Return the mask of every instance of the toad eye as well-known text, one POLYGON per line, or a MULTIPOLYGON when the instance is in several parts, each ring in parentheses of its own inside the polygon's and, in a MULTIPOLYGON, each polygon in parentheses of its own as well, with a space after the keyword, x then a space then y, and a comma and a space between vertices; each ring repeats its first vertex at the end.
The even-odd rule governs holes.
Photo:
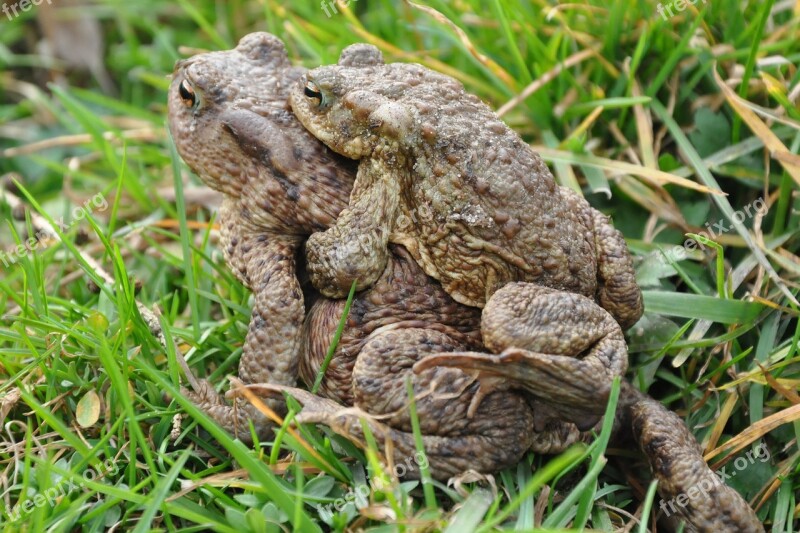
POLYGON ((186 81, 188 80, 183 80, 179 86, 179 93, 181 98, 183 102, 186 107, 194 107, 197 101, 195 92, 191 85, 186 81))
POLYGON ((312 81, 307 81, 304 88, 304 94, 309 98, 318 100, 317 105, 321 105, 322 103, 323 97, 322 93, 317 85, 312 81))

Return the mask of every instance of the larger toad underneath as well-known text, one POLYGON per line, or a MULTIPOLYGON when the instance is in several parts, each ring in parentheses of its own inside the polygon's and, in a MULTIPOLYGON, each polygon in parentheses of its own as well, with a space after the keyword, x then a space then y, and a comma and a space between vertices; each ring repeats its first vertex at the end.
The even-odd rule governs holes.
MULTIPOLYGON (((224 194, 218 220, 221 227, 221 243, 227 262, 238 279, 253 291, 254 301, 250 323, 239 367, 239 378, 246 383, 296 384, 301 328, 305 316, 304 295, 297 271, 297 255, 307 235, 328 227, 347 203, 354 178, 354 166, 315 140, 296 120, 287 105, 288 90, 306 70, 291 65, 282 42, 271 34, 257 33, 245 36, 234 50, 202 54, 177 63, 169 93, 169 127, 180 156, 208 186, 224 194)), ((247 403, 232 411, 206 382, 202 402, 226 429, 246 431, 248 420, 254 420, 258 434, 268 433, 268 421, 247 403)), ((280 410, 284 402, 273 402, 272 408, 280 410)))

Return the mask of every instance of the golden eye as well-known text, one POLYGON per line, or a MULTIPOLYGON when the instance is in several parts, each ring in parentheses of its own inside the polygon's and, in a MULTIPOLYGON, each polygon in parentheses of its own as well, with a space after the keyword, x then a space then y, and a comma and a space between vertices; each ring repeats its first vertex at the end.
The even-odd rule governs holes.
POLYGON ((318 100, 317 105, 321 105, 323 100, 322 96, 323 96, 317 85, 312 81, 307 81, 304 88, 304 93, 307 97, 318 100))
POLYGON ((184 79, 179 86, 179 93, 182 99, 184 104, 188 107, 193 107, 196 103, 196 96, 194 90, 189 83, 184 79))

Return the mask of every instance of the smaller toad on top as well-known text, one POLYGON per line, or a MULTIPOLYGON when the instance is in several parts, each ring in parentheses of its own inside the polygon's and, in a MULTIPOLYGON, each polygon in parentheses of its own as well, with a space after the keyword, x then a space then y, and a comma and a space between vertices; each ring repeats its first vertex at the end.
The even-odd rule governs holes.
POLYGON ((310 237, 306 251, 312 283, 328 297, 344 297, 355 279, 361 289, 372 284, 384 270, 388 257, 387 243, 403 244, 428 274, 438 280, 457 301, 482 308, 494 292, 511 281, 528 282, 593 298, 626 329, 636 322, 643 312, 641 292, 635 281, 631 258, 621 234, 580 196, 557 184, 541 157, 493 113, 491 109, 452 78, 416 64, 384 64, 381 52, 371 45, 357 44, 343 50, 338 64, 310 70, 291 93, 290 102, 297 117, 310 132, 339 154, 361 161, 350 202, 333 227, 310 237), (346 246, 358 240, 360 246, 346 246))

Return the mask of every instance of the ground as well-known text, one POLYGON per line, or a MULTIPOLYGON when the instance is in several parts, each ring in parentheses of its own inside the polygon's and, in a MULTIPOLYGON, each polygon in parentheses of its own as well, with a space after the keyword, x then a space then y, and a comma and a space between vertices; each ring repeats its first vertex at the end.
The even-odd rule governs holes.
POLYGON ((798 440, 800 429, 797 301, 800 152, 800 9, 791 2, 718 0, 714 2, 618 0, 610 3, 494 0, 428 1, 353 0, 349 2, 197 1, 124 3, 104 0, 58 13, 52 4, 19 2, 0 13, 0 173, 4 200, 0 200, 0 395, 0 526, 9 531, 196 528, 230 532, 362 528, 377 530, 614 529, 656 530, 655 518, 682 502, 663 502, 633 475, 640 460, 632 450, 609 448, 606 432, 591 444, 554 457, 533 455, 489 481, 466 479, 455 485, 396 481, 407 465, 381 469, 376 458, 313 426, 278 434, 279 446, 254 451, 230 439, 177 395, 183 378, 174 353, 180 349, 194 370, 226 388, 225 377, 235 371, 249 317, 249 296, 224 265, 217 245, 213 202, 174 154, 165 126, 166 91, 174 62, 195 51, 230 48, 249 31, 270 31, 284 39, 294 61, 310 66, 335 62, 342 47, 358 41, 376 44, 390 61, 416 61, 456 77, 494 108, 540 152, 560 183, 581 193, 622 231, 634 255, 647 314, 628 334, 631 380, 684 418, 719 473, 751 502, 772 532, 798 530, 798 440), (56 63, 37 45, 45 36, 60 58, 56 63))

